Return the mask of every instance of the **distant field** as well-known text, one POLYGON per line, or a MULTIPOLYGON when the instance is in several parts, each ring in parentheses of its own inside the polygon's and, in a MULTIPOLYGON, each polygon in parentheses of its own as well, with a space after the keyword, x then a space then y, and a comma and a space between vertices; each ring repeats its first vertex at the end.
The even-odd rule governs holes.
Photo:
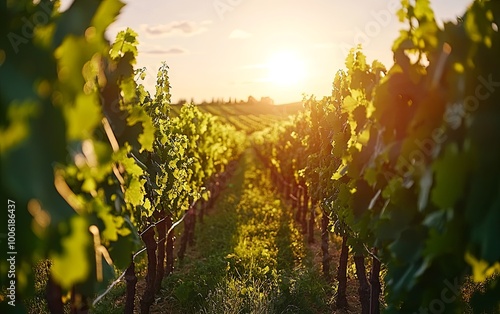
MULTIPOLYGON (((280 105, 256 104, 249 104, 245 103, 241 104, 201 104, 196 106, 202 111, 209 113, 219 117, 223 122, 231 124, 239 130, 241 130, 248 134, 255 132, 271 125, 277 122, 285 119, 303 109, 302 102, 297 102, 280 105)), ((173 116, 177 116, 183 105, 171 105, 173 116)))

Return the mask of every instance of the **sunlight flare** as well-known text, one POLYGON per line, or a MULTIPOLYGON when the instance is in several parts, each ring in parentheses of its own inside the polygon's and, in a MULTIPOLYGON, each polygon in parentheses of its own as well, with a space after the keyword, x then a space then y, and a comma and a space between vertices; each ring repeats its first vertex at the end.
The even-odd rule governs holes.
POLYGON ((305 64, 304 60, 294 51, 281 51, 273 54, 269 59, 267 64, 268 74, 269 81, 275 84, 284 86, 288 86, 295 85, 303 81, 306 73, 305 64))

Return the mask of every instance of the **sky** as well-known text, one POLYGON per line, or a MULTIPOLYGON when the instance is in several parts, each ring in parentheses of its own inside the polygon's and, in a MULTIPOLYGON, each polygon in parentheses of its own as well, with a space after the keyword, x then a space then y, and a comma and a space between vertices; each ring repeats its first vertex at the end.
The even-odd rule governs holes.
MULTIPOLYGON (((183 99, 193 99, 197 102, 219 98, 246 99, 251 95, 258 99, 265 96, 271 97, 278 104, 300 101, 304 94, 320 97, 330 94, 333 78, 337 70, 344 68, 344 60, 349 48, 361 43, 369 61, 376 59, 382 62, 389 68, 392 63, 391 45, 403 26, 394 15, 401 5, 399 0, 226 0, 123 0, 126 4, 116 22, 111 25, 107 33, 111 41, 120 30, 130 27, 139 34, 139 54, 137 67, 147 67, 147 77, 144 83, 148 90, 153 91, 157 72, 163 60, 168 64, 173 103, 183 99)), ((472 0, 441 0, 431 2, 438 20, 446 21, 461 16, 472 0)), ((62 10, 70 4, 73 0, 62 0, 62 10)))

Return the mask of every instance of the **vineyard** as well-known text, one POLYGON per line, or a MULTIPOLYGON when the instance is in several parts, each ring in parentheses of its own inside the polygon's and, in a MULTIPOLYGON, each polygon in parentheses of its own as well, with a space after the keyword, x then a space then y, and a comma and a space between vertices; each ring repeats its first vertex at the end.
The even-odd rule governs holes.
MULTIPOLYGON (((261 131, 279 122, 287 120, 289 116, 295 114, 303 109, 302 103, 296 103, 280 105, 257 104, 243 103, 230 104, 222 103, 199 104, 197 107, 200 111, 217 116, 223 122, 233 126, 238 130, 244 132, 247 136, 257 131, 261 131)), ((179 105, 171 105, 173 116, 176 116, 183 106, 179 105)))
POLYGON ((120 31, 112 43, 104 35, 125 5, 118 0, 92 1, 77 0, 63 13, 59 1, 2 1, 0 16, 0 110, 1 198, 5 209, 0 240, 2 244, 0 302, 0 313, 485 313, 500 313, 500 72, 500 1, 474 1, 457 20, 438 23, 428 0, 402 1, 397 16, 404 25, 392 47, 394 63, 388 67, 376 60, 370 62, 361 47, 353 48, 345 59, 345 67, 334 75, 331 94, 325 97, 305 96, 302 103, 281 106, 239 104, 173 105, 167 63, 158 68, 154 93, 145 88, 146 69, 137 67, 139 35, 130 28, 120 31))

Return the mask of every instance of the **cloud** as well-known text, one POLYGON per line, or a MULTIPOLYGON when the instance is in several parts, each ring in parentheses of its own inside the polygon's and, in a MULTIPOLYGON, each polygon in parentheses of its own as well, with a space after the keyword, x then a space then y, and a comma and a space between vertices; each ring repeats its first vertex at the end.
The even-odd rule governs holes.
POLYGON ((142 49, 141 48, 140 52, 145 54, 166 55, 176 55, 187 54, 189 51, 186 49, 179 47, 164 48, 158 47, 150 47, 152 48, 142 49))
POLYGON ((151 37, 156 37, 179 36, 191 36, 199 34, 204 32, 208 30, 205 25, 211 24, 211 21, 204 21, 199 23, 192 21, 173 21, 167 24, 150 25, 146 24, 141 25, 142 30, 143 30, 151 37))
POLYGON ((240 29, 234 29, 229 35, 229 39, 244 39, 252 37, 252 34, 247 32, 240 29))
POLYGON ((200 25, 209 25, 213 23, 213 21, 211 20, 202 20, 204 21, 200 22, 200 25))

